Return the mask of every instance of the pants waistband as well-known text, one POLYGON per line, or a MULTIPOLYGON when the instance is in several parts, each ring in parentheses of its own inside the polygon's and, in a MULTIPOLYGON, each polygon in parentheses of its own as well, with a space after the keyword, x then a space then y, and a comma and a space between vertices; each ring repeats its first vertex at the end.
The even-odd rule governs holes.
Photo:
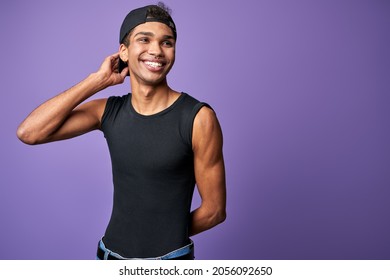
POLYGON ((147 258, 126 258, 117 253, 112 251, 107 248, 102 240, 99 241, 97 255, 98 259, 103 260, 159 260, 182 259, 194 259, 194 244, 192 240, 190 238, 190 244, 187 245, 175 250, 168 253, 162 256, 147 258))

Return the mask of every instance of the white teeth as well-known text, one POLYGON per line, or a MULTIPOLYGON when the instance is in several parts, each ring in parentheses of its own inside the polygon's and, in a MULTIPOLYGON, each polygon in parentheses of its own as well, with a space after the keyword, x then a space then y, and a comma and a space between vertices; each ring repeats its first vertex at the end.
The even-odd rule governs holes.
POLYGON ((145 65, 146 64, 152 67, 156 68, 157 67, 161 67, 162 65, 162 64, 157 62, 145 61, 145 65))

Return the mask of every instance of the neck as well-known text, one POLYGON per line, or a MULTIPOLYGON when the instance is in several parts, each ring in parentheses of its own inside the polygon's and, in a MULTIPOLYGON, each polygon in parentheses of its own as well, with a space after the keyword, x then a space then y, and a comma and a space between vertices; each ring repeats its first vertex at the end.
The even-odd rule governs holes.
POLYGON ((134 109, 139 113, 143 115, 150 115, 155 114, 165 109, 171 105, 178 98, 179 94, 170 88, 165 80, 157 85, 151 85, 135 83, 131 82, 131 87, 132 97, 131 102, 134 109))

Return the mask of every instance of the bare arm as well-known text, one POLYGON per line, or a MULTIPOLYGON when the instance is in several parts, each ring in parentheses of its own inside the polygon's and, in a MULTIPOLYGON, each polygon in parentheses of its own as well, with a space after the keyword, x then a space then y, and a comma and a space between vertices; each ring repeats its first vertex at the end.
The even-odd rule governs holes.
POLYGON ((120 73, 116 71, 118 64, 118 53, 117 53, 106 58, 97 72, 91 74, 85 79, 73 87, 45 102, 33 111, 19 126, 17 132, 18 138, 25 143, 31 145, 44 143, 71 138, 98 128, 100 127, 100 118, 103 112, 106 101, 105 99, 94 100, 81 105, 80 104, 88 98, 107 87, 118 84, 123 82, 127 72, 127 67, 120 73))
POLYGON ((222 134, 220 126, 214 112, 209 107, 203 107, 196 116, 193 129, 193 139, 194 161, 196 181, 201 199, 201 206, 191 213, 191 219, 190 235, 194 235, 211 228, 225 220, 226 216, 226 193, 225 172, 222 148, 222 134))

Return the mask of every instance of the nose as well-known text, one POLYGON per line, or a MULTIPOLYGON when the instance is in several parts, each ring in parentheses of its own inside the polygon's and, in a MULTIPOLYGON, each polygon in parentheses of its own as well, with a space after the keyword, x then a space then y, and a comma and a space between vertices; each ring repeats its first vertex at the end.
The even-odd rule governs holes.
POLYGON ((152 56, 158 57, 162 57, 163 55, 162 49, 159 43, 160 42, 155 41, 149 44, 149 48, 148 53, 152 56))

